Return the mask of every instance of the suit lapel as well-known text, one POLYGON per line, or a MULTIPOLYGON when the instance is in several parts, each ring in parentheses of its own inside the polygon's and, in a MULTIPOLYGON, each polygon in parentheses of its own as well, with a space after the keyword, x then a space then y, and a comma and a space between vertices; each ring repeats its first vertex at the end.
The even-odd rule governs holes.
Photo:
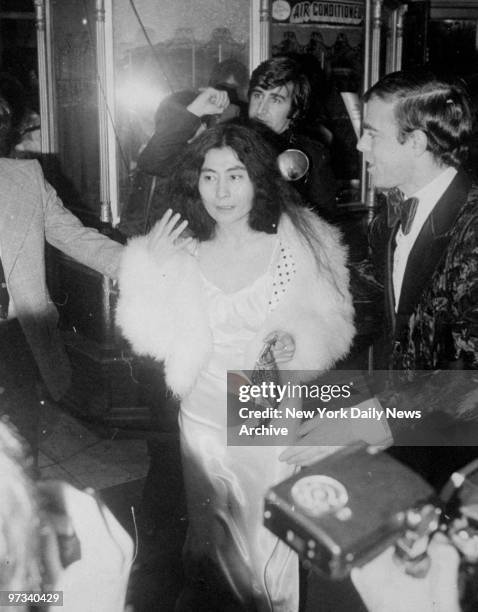
POLYGON ((461 209, 465 205, 471 182, 465 173, 459 172, 439 200, 423 226, 409 255, 404 275, 397 313, 401 315, 410 315, 418 302, 420 294, 429 281, 445 252, 451 237, 451 230, 461 209))

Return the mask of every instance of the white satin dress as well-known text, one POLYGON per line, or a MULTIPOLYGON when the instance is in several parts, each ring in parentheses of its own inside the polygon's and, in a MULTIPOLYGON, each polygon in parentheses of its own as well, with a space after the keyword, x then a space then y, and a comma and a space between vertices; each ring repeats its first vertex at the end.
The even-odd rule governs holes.
POLYGON ((278 455, 284 450, 284 446, 226 446, 226 370, 252 369, 254 364, 244 364, 245 347, 257 333, 274 305, 273 299, 278 272, 287 260, 287 249, 281 248, 278 240, 266 273, 245 288, 228 295, 202 277, 209 309, 209 319, 213 337, 213 351, 192 392, 182 401, 180 413, 181 441, 189 520, 189 527, 185 551, 186 572, 190 573, 202 567, 207 580, 228 586, 246 610, 285 612, 296 612, 298 608, 298 562, 296 554, 263 526, 263 500, 267 488, 291 475, 295 468, 278 460, 278 455))

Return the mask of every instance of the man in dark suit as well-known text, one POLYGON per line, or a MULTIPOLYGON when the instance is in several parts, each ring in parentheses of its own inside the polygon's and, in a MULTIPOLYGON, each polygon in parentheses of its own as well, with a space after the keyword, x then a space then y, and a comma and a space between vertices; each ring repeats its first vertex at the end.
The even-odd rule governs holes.
MULTIPOLYGON (((478 456, 478 389, 478 191, 461 167, 465 158, 472 125, 470 102, 460 86, 429 76, 397 72, 385 76, 366 93, 363 132, 357 147, 364 155, 375 187, 386 192, 387 202, 371 225, 371 245, 378 275, 383 282, 385 291, 385 311, 383 331, 375 345, 375 367, 387 385, 369 401, 382 410, 387 407, 420 412, 420 419, 387 418, 395 445, 387 451, 420 473, 438 488, 448 479, 450 473, 478 456)), ((316 445, 332 443, 345 444, 359 438, 364 429, 355 422, 340 421, 324 423, 316 418, 301 427, 304 435, 296 447, 285 450, 282 459, 304 465, 313 463, 321 454, 316 445)), ((317 609, 319 600, 323 610, 364 610, 349 582, 339 586, 311 581, 306 611, 317 609), (334 601, 329 607, 321 603, 329 597, 334 601)), ((380 595, 383 584, 376 580, 373 584, 355 582, 366 603, 380 595)), ((375 565, 371 575, 380 575, 375 565)), ((378 559, 378 567, 383 567, 384 559, 378 559)))
POLYGON ((478 397, 474 372, 478 366, 478 191, 461 167, 466 155, 472 124, 470 104, 466 94, 459 86, 430 77, 398 72, 387 75, 365 94, 364 132, 358 144, 365 157, 375 186, 387 190, 387 206, 376 219, 371 229, 371 247, 376 256, 376 266, 382 270, 385 290, 385 330, 376 350, 377 360, 376 367, 392 370, 391 392, 380 397, 382 405, 387 403, 410 410, 419 409, 422 416, 415 428, 404 422, 390 422, 396 443, 406 445, 394 453, 437 485, 445 481, 450 472, 476 455, 474 448, 459 448, 476 442, 469 433, 477 419, 478 397), (420 445, 416 448, 407 447, 408 443, 420 445), (447 451, 440 445, 450 445, 447 451))
POLYGON ((388 190, 388 203, 374 221, 371 231, 371 244, 377 268, 382 270, 385 289, 386 315, 388 343, 381 355, 378 366, 409 370, 448 368, 472 368, 478 365, 477 341, 469 318, 477 304, 463 298, 477 281, 475 265, 465 269, 476 245, 475 203, 477 195, 468 176, 461 169, 471 128, 470 103, 462 90, 448 83, 398 72, 386 76, 365 94, 366 107, 363 134, 358 144, 366 159, 369 172, 377 188, 388 190), (402 192, 404 202, 398 201, 398 215, 396 210, 398 190, 402 192), (457 232, 464 232, 457 243, 457 232), (406 227, 402 224, 406 215, 406 227))
MULTIPOLYGON (((472 425, 477 422, 478 314, 478 190, 461 168, 472 126, 470 103, 462 87, 431 77, 398 72, 385 76, 365 94, 364 131, 357 148, 364 154, 375 187, 386 191, 388 202, 373 221, 371 229, 371 244, 378 276, 383 280, 385 291, 384 329, 375 345, 375 369, 386 371, 387 390, 378 393, 379 408, 394 408, 420 412, 419 419, 388 418, 395 445, 402 447, 393 451, 437 485, 446 480, 450 470, 460 466, 476 452, 469 446, 478 442, 472 425)), ((313 423, 305 426, 310 444, 330 443, 331 427, 313 430, 313 423)), ((313 449, 298 446, 286 453, 284 459, 291 461, 303 454, 303 464, 313 462, 313 449)), ((348 429, 340 423, 345 436, 334 443, 348 443, 358 429, 355 421, 348 429)))
MULTIPOLYGON (((116 276, 123 247, 90 228, 85 228, 77 218, 65 208, 52 187, 46 182, 38 162, 34 160, 15 160, 0 158, 0 415, 7 414, 35 452, 37 445, 37 432, 39 420, 39 401, 36 391, 37 376, 39 372, 52 398, 58 401, 66 391, 70 383, 70 366, 57 326, 58 314, 47 288, 45 266, 45 241, 83 264, 112 277, 116 276)), ((0 98, 0 138, 7 132, 11 119, 11 112, 7 104, 0 98)))

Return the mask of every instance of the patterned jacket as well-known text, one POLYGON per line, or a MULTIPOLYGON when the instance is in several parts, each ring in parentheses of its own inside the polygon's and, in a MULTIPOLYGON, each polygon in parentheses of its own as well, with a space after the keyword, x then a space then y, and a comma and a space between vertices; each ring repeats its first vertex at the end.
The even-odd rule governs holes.
MULTIPOLYGON (((391 369, 392 389, 400 388, 398 403, 407 408, 419 407, 424 413, 438 411, 450 415, 476 419, 478 400, 476 376, 472 371, 478 369, 478 186, 474 186, 466 174, 460 171, 440 199, 422 228, 408 259, 397 312, 391 307, 387 313, 385 331, 377 349, 378 369, 391 369)), ((387 228, 384 210, 373 224, 371 235, 372 252, 378 253, 377 260, 387 261, 384 272, 385 292, 391 280, 391 248, 383 248, 394 239, 394 231, 387 228)))

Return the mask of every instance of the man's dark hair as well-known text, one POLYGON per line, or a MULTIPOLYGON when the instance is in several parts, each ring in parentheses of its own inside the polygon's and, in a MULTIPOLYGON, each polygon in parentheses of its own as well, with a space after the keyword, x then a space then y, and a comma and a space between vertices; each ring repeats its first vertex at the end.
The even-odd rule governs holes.
POLYGON ((300 203, 300 198, 295 190, 282 180, 276 161, 276 155, 267 142, 251 129, 244 126, 231 123, 226 123, 205 131, 186 148, 182 162, 173 176, 169 186, 169 200, 171 208, 176 210, 189 221, 188 228, 195 237, 202 241, 210 239, 214 233, 215 221, 210 217, 202 203, 198 185, 202 166, 206 155, 211 149, 229 147, 234 151, 240 161, 244 164, 254 188, 254 200, 252 209, 249 215, 249 224, 251 228, 268 233, 275 233, 280 214, 289 206, 288 202, 300 203))
POLYGON ((394 113, 398 128, 397 138, 400 143, 405 142, 409 134, 415 130, 423 131, 427 137, 427 147, 438 163, 458 167, 466 158, 472 127, 472 118, 471 103, 464 85, 439 79, 429 73, 418 73, 399 71, 385 76, 367 91, 364 96, 365 103, 375 96, 386 102, 394 103, 394 113))
POLYGON ((265 90, 269 90, 278 87, 284 86, 289 83, 293 84, 291 111, 289 118, 294 123, 301 121, 306 115, 310 104, 311 94, 311 86, 305 71, 300 62, 292 58, 285 56, 278 56, 262 62, 252 73, 249 85, 248 95, 249 99, 255 87, 260 87, 265 90))
POLYGON ((209 86, 215 87, 227 82, 228 78, 233 77, 239 87, 243 88, 247 85, 249 78, 248 70, 242 62, 234 58, 230 58, 216 64, 213 68, 209 80, 209 86))

